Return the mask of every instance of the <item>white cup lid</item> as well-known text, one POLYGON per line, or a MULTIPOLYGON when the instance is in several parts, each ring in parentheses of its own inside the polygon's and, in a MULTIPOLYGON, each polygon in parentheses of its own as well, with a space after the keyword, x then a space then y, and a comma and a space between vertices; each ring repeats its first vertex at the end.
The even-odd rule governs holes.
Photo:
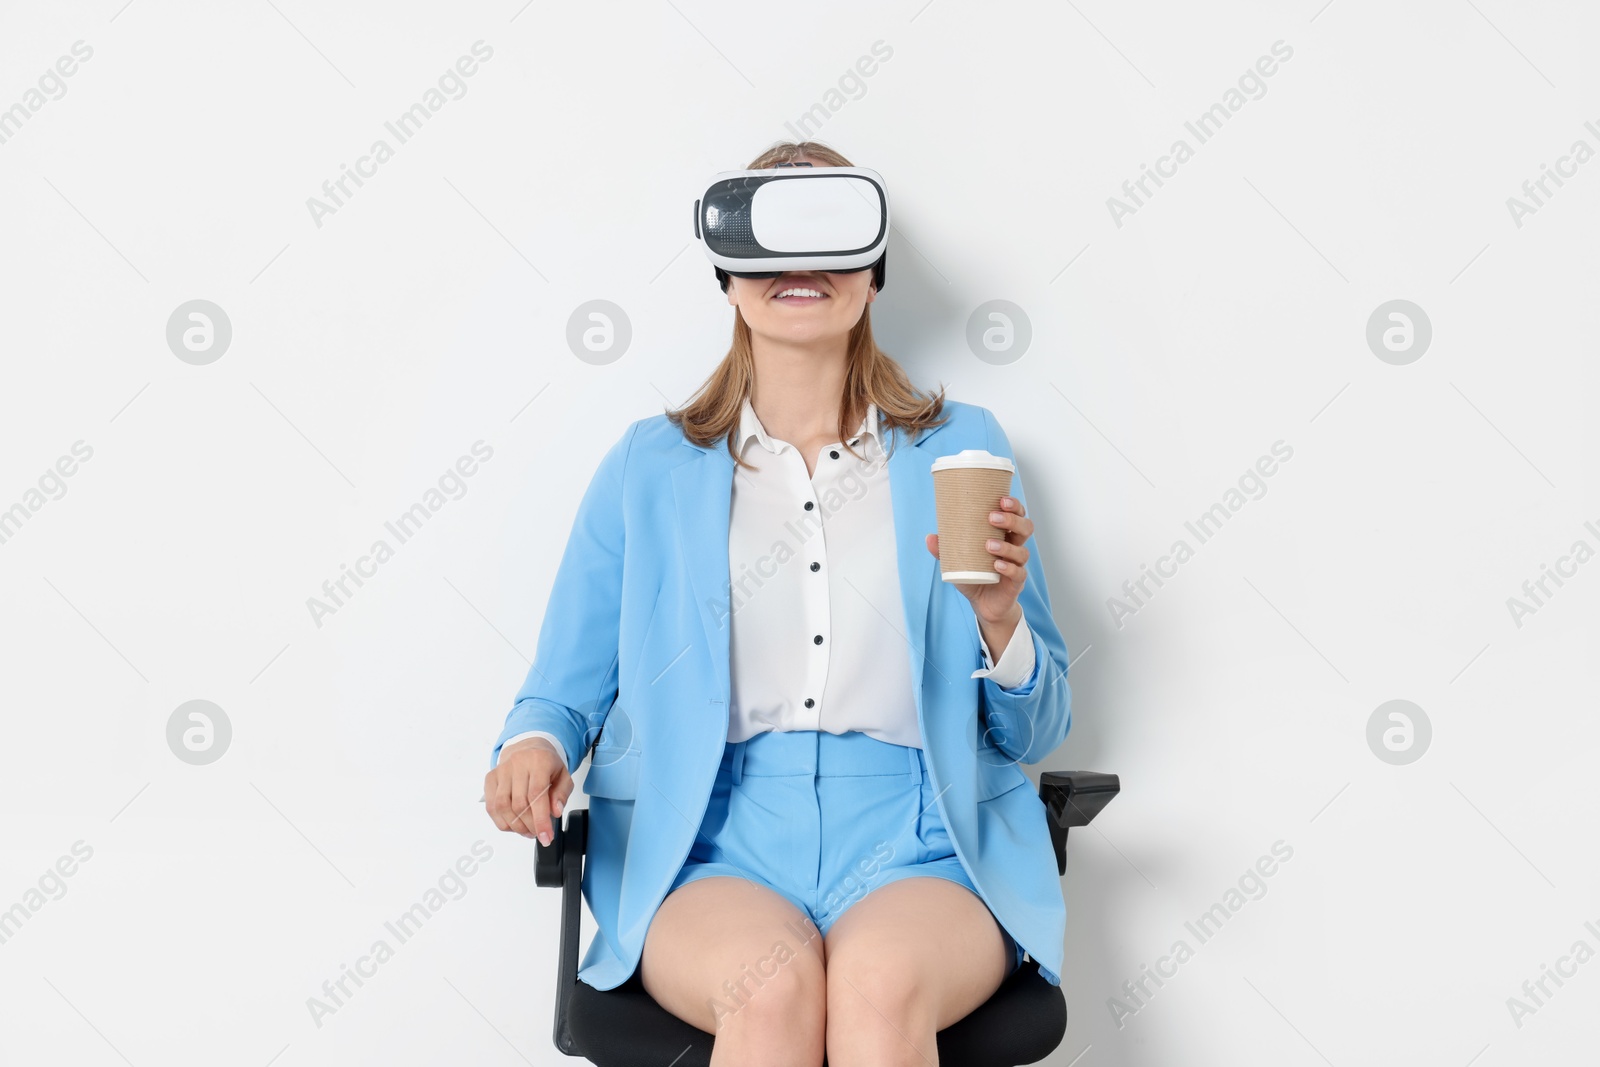
POLYGON ((1001 469, 1014 472, 1014 465, 1011 459, 993 454, 983 449, 966 449, 956 454, 937 457, 931 467, 932 472, 952 468, 978 468, 1001 469))

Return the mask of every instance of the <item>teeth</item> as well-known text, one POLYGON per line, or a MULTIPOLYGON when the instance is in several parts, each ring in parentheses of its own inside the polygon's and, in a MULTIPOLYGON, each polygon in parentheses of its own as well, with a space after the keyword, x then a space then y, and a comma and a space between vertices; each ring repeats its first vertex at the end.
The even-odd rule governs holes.
POLYGON ((783 291, 778 294, 777 298, 789 296, 801 296, 818 298, 822 298, 824 294, 812 289, 795 288, 791 288, 783 291))

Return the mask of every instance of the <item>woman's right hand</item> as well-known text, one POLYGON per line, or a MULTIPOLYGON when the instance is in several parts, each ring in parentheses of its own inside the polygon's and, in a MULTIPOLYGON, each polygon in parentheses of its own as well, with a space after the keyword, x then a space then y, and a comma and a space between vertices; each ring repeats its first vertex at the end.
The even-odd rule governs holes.
POLYGON ((560 816, 574 787, 573 779, 555 748, 546 739, 534 737, 503 747, 498 763, 486 776, 484 790, 487 811, 499 829, 518 833, 547 845, 552 841, 551 818, 560 816))

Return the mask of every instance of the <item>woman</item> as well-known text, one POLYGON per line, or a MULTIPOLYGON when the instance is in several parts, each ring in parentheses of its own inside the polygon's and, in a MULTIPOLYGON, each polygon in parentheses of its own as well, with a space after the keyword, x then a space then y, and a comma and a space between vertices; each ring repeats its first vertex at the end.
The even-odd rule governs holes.
MULTIPOLYGON (((1020 479, 992 516, 997 584, 955 585, 939 581, 930 464, 936 457, 974 447, 1011 457, 1008 440, 987 409, 923 396, 872 339, 869 310, 880 274, 869 270, 746 278, 717 273, 735 310, 733 349, 686 407, 634 423, 605 457, 584 497, 551 594, 536 660, 506 722, 484 790, 496 826, 547 842, 587 745, 596 743, 585 789, 592 799, 584 893, 600 928, 578 974, 600 990, 635 978, 667 1011, 716 1036, 712 1063, 887 1064, 937 1062, 935 1035, 986 1001, 1029 951, 1057 985, 1066 917, 1042 804, 1017 762, 1035 763, 1055 750, 1071 726, 1066 649, 1052 618, 1020 479)), ((775 145, 746 169, 789 163, 851 167, 836 151, 808 141, 775 145)))

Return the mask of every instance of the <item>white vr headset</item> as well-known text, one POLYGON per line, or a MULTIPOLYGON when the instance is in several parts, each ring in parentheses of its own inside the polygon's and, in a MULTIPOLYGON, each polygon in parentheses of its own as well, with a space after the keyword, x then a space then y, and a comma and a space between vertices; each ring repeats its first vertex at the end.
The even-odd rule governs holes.
POLYGON ((872 268, 877 291, 882 292, 890 220, 887 194, 882 177, 870 168, 820 167, 804 162, 779 164, 769 169, 740 170, 717 173, 694 206, 694 232, 712 263, 724 293, 730 277, 769 278, 791 271, 813 270, 848 274, 872 268))

